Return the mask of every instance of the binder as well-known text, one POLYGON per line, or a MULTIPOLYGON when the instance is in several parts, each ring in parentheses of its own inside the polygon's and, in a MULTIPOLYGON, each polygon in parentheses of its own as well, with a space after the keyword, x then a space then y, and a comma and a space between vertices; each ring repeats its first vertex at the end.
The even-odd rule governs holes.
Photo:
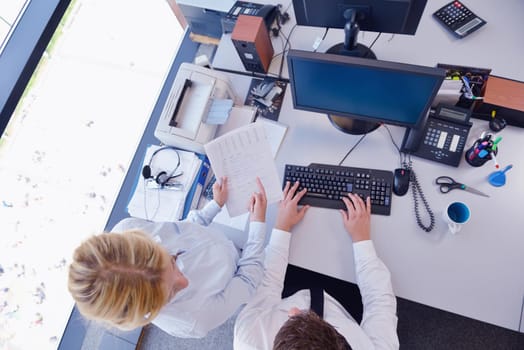
POLYGON ((201 197, 202 192, 207 181, 210 170, 210 164, 209 160, 205 154, 197 154, 198 158, 202 160, 201 166, 196 176, 192 186, 187 195, 185 203, 183 212, 182 219, 186 218, 190 210, 197 208, 201 197))

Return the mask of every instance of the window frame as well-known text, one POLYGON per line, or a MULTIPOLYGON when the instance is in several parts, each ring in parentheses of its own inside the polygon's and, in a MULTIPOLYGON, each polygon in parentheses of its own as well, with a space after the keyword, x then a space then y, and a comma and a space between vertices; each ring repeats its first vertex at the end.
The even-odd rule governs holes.
POLYGON ((0 55, 0 75, 2 81, 0 89, 0 137, 2 136, 27 86, 40 60, 71 1, 72 0, 30 0, 15 26, 11 29, 3 50, 0 55))

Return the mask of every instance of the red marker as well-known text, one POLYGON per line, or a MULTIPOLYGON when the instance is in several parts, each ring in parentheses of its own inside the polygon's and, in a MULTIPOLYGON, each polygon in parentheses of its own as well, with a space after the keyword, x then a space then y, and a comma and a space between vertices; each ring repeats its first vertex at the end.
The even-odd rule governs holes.
POLYGON ((498 169, 499 169, 500 165, 499 167, 499 164, 496 159, 494 152, 491 153, 492 160, 493 160, 495 164, 495 168, 498 169))

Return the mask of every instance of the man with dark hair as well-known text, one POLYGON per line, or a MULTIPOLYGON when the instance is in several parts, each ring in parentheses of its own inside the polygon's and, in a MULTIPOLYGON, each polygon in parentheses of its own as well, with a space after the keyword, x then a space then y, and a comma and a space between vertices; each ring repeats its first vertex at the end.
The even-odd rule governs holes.
POLYGON ((346 340, 333 326, 322 319, 312 310, 304 312, 299 311, 288 319, 280 329, 275 337, 273 345, 273 350, 297 350, 302 349, 317 350, 347 350, 351 348, 346 340))
POLYGON ((298 202, 305 193, 305 189, 297 193, 298 183, 291 186, 288 182, 284 190, 284 198, 280 203, 274 230, 266 250, 264 278, 258 287, 255 295, 239 314, 236 321, 234 335, 234 346, 236 350, 255 349, 276 349, 280 350, 311 349, 327 350, 334 349, 399 349, 399 343, 397 333, 396 299, 392 289, 390 272, 378 257, 370 237, 370 198, 365 202, 358 196, 351 194, 343 198, 347 211, 340 210, 344 227, 352 239, 357 282, 362 296, 363 310, 362 320, 359 325, 344 305, 325 291, 314 288, 300 290, 287 297, 282 298, 285 277, 288 260, 292 227, 303 218, 308 206, 298 209, 298 202))

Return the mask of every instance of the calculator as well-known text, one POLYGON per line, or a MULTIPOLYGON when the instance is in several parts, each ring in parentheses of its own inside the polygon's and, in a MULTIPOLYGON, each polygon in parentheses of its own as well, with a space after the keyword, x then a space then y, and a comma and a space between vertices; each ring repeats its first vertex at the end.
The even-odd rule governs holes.
POLYGON ((486 24, 486 21, 479 17, 465 6, 461 1, 453 1, 438 10, 432 15, 453 33, 460 38, 462 38, 470 34, 486 24))

